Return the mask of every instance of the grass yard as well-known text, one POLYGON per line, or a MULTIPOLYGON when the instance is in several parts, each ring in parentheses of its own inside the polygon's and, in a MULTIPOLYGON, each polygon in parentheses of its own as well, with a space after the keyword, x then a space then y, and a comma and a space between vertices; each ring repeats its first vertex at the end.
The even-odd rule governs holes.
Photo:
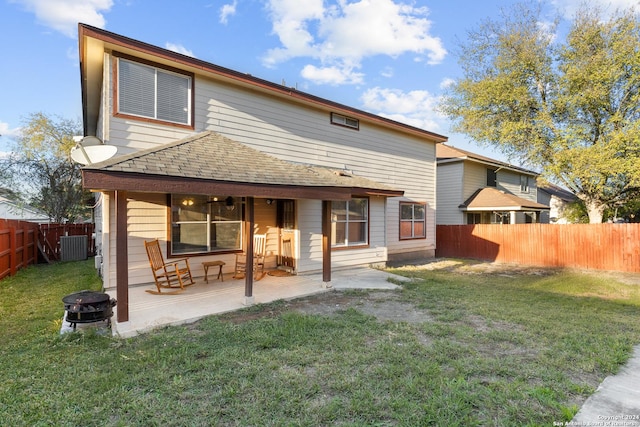
POLYGON ((633 346, 640 343, 640 285, 622 282, 608 276, 570 272, 475 274, 410 267, 393 270, 415 279, 398 291, 388 291, 388 298, 419 315, 417 322, 381 320, 357 307, 369 294, 363 291, 332 292, 296 301, 256 306, 241 312, 211 317, 191 325, 166 328, 131 339, 118 339, 93 333, 58 334, 62 315, 62 296, 79 290, 101 288, 91 261, 32 267, 0 283, 0 425, 23 426, 255 426, 384 425, 485 426, 546 425, 569 420, 603 379, 614 372, 629 358, 633 346), (329 303, 336 308, 331 314, 308 314, 295 309, 304 304, 329 303), (349 298, 356 303, 336 306, 349 298))

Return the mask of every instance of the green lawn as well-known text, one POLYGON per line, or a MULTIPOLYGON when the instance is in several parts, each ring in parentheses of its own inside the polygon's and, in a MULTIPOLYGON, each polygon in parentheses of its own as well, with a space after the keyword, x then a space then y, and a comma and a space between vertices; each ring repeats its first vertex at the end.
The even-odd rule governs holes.
MULTIPOLYGON (((93 333, 58 334, 62 313, 62 296, 83 289, 101 288, 91 261, 32 267, 0 282, 0 425, 23 426, 104 426, 237 426, 399 425, 472 426, 546 425, 569 420, 604 377, 615 372, 629 358, 633 346, 640 343, 640 285, 624 284, 607 277, 566 272, 544 275, 457 274, 412 268, 393 270, 415 278, 392 296, 414 307, 424 315, 424 322, 384 322, 353 308, 338 311, 336 315, 309 315, 290 310, 290 304, 281 302, 247 309, 251 313, 240 321, 237 313, 210 317, 193 325, 169 327, 131 339, 118 339, 93 333)), ((366 292, 350 292, 361 298, 366 292)), ((327 298, 321 294, 306 300, 327 298)))

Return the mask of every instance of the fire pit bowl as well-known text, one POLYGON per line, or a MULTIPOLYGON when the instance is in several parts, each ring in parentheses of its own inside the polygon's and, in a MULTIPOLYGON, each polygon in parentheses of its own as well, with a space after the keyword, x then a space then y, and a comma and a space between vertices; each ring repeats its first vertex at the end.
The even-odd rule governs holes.
POLYGON ((113 314, 112 308, 116 305, 116 299, 110 299, 109 294, 95 291, 84 290, 79 292, 68 295, 62 298, 66 315, 66 321, 72 325, 75 331, 77 323, 89 323, 102 321, 106 321, 109 328, 111 325, 110 321, 113 314))

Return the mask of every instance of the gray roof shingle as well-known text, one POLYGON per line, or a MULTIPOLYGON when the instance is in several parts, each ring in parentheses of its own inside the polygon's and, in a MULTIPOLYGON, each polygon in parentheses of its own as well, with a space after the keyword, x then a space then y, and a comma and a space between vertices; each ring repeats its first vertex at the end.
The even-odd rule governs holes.
POLYGON ((316 166, 297 164, 282 160, 211 131, 205 131, 168 144, 117 157, 87 166, 83 169, 107 172, 120 172, 183 178, 192 178, 225 182, 313 187, 333 187, 356 188, 394 192, 401 191, 369 179, 340 173, 330 169, 316 166))

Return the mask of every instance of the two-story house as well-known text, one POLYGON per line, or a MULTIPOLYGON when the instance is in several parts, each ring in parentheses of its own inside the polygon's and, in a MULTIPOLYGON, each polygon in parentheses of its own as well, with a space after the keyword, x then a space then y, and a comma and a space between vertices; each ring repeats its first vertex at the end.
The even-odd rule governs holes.
POLYGON ((503 162, 443 144, 437 144, 437 206, 436 221, 438 225, 475 224, 498 224, 539 223, 543 218, 542 213, 549 210, 548 206, 537 202, 537 173, 503 162))
MULTIPOLYGON (((84 134, 118 149, 115 157, 83 167, 83 185, 98 195, 97 221, 98 249, 105 289, 115 289, 118 297, 118 322, 128 320, 128 287, 153 282, 143 242, 159 238, 165 258, 189 257, 194 276, 203 276, 202 261, 223 260, 226 274, 233 268, 236 253, 252 250, 250 235, 256 232, 267 236, 268 267, 274 268, 286 258, 296 273, 322 272, 324 282, 330 282, 332 269, 383 264, 390 260, 435 255, 436 144, 446 141, 446 137, 287 87, 80 23, 79 36, 84 134)), ((251 298, 251 275, 247 275, 245 297, 251 298)))

